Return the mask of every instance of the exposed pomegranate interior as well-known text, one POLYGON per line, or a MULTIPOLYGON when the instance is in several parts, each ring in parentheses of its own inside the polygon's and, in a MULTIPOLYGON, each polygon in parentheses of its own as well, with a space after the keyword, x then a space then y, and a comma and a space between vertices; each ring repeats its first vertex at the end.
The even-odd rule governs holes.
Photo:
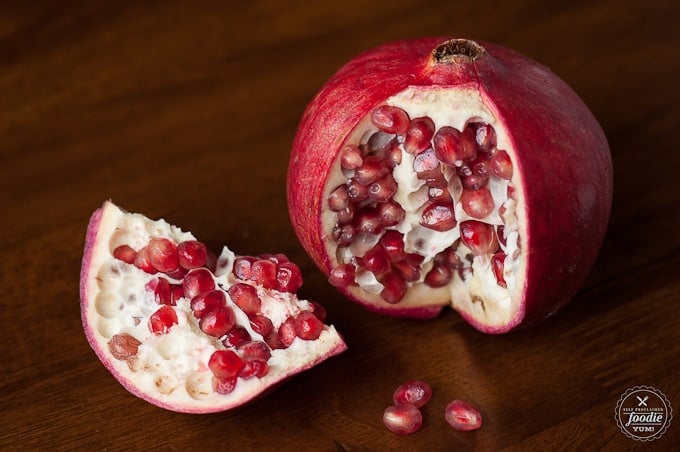
POLYGON ((195 412, 219 411, 245 402, 275 383, 345 349, 345 345, 333 327, 324 324, 325 311, 318 304, 299 299, 294 293, 303 284, 299 268, 283 255, 236 256, 225 247, 218 259, 211 258, 206 246, 192 236, 161 220, 153 221, 141 215, 126 213, 110 203, 106 203, 97 222, 91 223, 81 281, 83 320, 88 338, 102 360, 130 391, 158 405, 178 411, 195 412))
POLYGON ((504 323, 513 310, 508 308, 514 288, 521 283, 515 276, 522 250, 514 192, 512 150, 504 131, 473 90, 441 91, 410 88, 376 107, 349 137, 338 157, 334 172, 328 179, 322 223, 328 237, 327 250, 334 262, 329 278, 331 284, 355 293, 361 299, 371 299, 374 305, 402 305, 406 307, 452 302, 485 319, 485 323, 504 323))

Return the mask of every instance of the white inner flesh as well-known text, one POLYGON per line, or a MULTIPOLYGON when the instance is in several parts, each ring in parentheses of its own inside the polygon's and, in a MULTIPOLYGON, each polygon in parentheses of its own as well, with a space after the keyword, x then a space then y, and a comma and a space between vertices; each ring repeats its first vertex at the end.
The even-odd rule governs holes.
MULTIPOLYGON (((161 307, 154 301, 153 291, 144 287, 160 275, 173 283, 181 283, 163 274, 152 275, 114 258, 111 253, 118 245, 127 244, 138 250, 147 243, 151 237, 166 237, 177 243, 194 238, 191 233, 184 232, 162 220, 154 221, 138 214, 125 213, 108 202, 102 218, 100 232, 102 242, 96 247, 91 264, 93 269, 92 276, 86 283, 91 302, 87 314, 95 339, 117 372, 123 375, 142 391, 170 405, 184 408, 218 406, 231 398, 243 398, 244 394, 255 393, 321 357, 338 345, 339 337, 333 326, 326 327, 317 340, 307 342, 297 337, 288 349, 272 350, 268 374, 261 378, 243 379, 239 377, 234 392, 226 395, 213 392, 212 373, 206 365, 214 350, 227 348, 218 339, 204 334, 190 308, 190 300, 182 297, 174 307, 179 322, 163 335, 152 335, 148 325, 149 317, 161 307), (141 342, 136 356, 127 361, 116 360, 110 353, 107 343, 112 336, 126 332, 141 342)), ((309 309, 309 303, 291 294, 260 288, 258 294, 262 300, 262 313, 271 319, 276 329, 288 317, 309 309)), ((237 281, 232 272, 234 253, 225 247, 220 256, 214 278, 216 286, 226 290, 237 281)), ((225 293, 228 305, 235 313, 238 325, 245 327, 254 341, 264 339, 251 328, 247 315, 225 293)))
MULTIPOLYGON (((496 204, 492 212, 484 219, 468 217, 459 200, 462 186, 454 168, 442 165, 454 202, 456 227, 448 231, 440 232, 420 226, 422 208, 428 200, 428 193, 424 181, 418 179, 413 167, 414 155, 404 152, 402 144, 402 160, 392 173, 398 184, 398 190, 393 199, 405 209, 407 215, 402 222, 392 228, 404 233, 405 252, 416 252, 424 257, 419 281, 408 283, 409 291, 397 305, 406 308, 418 306, 443 304, 450 300, 453 307, 485 325, 506 325, 515 315, 518 308, 518 294, 522 278, 515 276, 521 274, 522 260, 520 250, 519 226, 516 201, 507 198, 508 181, 495 177, 490 177, 488 186, 496 204), (490 255, 475 256, 472 262, 472 272, 468 272, 464 280, 457 271, 446 288, 431 288, 423 284, 423 279, 432 266, 435 255, 448 247, 460 237, 460 223, 471 219, 494 225, 505 225, 506 245, 501 244, 501 250, 507 254, 504 264, 504 277, 508 288, 498 285, 491 266, 490 255), (505 224, 497 212, 502 204, 506 207, 505 224)), ((387 100, 386 104, 404 109, 411 119, 426 116, 433 120, 436 130, 444 126, 451 126, 462 131, 468 122, 481 121, 491 125, 497 134, 497 148, 507 151, 514 165, 514 156, 510 141, 505 131, 475 89, 459 89, 453 90, 412 87, 387 100)), ((337 262, 355 262, 352 256, 361 256, 379 241, 380 235, 362 235, 350 245, 349 250, 337 247, 330 235, 336 220, 334 212, 325 210, 322 221, 328 236, 327 244, 329 255, 336 257, 337 262)), ((348 288, 352 292, 362 291, 361 297, 369 299, 378 306, 390 307, 379 295, 383 287, 372 272, 362 271, 357 274, 355 286, 348 288)), ((365 119, 349 138, 346 143, 365 144, 377 130, 365 119)), ((339 171, 327 182, 325 198, 339 185, 347 181, 345 176, 339 171)), ((467 266, 465 256, 471 252, 462 243, 456 253, 467 266)), ((385 141, 394 136, 387 135, 385 141)))

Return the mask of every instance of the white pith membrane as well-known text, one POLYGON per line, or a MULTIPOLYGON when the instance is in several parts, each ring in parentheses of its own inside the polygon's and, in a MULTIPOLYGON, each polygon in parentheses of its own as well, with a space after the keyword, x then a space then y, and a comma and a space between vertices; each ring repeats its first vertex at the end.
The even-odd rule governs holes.
MULTIPOLYGON (((182 412, 208 412, 221 411, 244 403, 285 378, 308 368, 346 349, 344 342, 333 326, 325 325, 318 339, 306 340, 296 337, 288 348, 271 350, 267 374, 261 377, 238 378, 233 392, 226 394, 214 392, 213 375, 207 364, 214 351, 228 349, 219 338, 209 336, 201 330, 190 306, 190 300, 183 296, 172 307, 176 313, 178 322, 162 335, 152 334, 149 325, 149 317, 160 308, 148 284, 160 275, 173 283, 182 283, 163 273, 151 274, 113 257, 113 250, 124 243, 139 251, 153 237, 165 237, 176 243, 195 239, 191 233, 182 231, 163 220, 154 221, 140 214, 128 213, 107 201, 101 211, 101 218, 93 241, 86 250, 81 283, 82 312, 86 334, 97 355, 122 384, 133 393, 161 407, 182 412), (135 356, 124 360, 116 359, 109 349, 110 338, 121 334, 129 334, 141 342, 135 356)), ((261 313, 269 317, 276 329, 286 318, 311 309, 308 301, 299 299, 295 294, 257 287, 257 291, 262 303, 261 313)), ((232 284, 245 282, 236 278, 232 271, 235 255, 225 246, 218 258, 213 278, 217 289, 224 289, 227 306, 235 312, 237 326, 245 327, 253 341, 265 341, 251 326, 248 317, 230 298, 226 291, 232 284)))
MULTIPOLYGON (((523 230, 524 218, 522 196, 512 143, 502 125, 493 114, 493 107, 487 106, 477 89, 456 87, 455 89, 411 87, 385 101, 385 105, 401 108, 411 118, 429 117, 434 123, 436 131, 445 126, 451 126, 462 132, 467 124, 480 122, 492 126, 496 134, 496 149, 507 152, 515 170, 509 181, 493 175, 489 178, 487 186, 492 194, 495 205, 490 214, 483 218, 472 218, 463 210, 460 200, 462 186, 455 168, 441 164, 454 203, 456 226, 442 233, 420 225, 423 208, 428 201, 427 187, 413 169, 414 155, 404 151, 404 136, 396 135, 403 160, 391 172, 399 187, 393 198, 406 212, 404 219, 396 225, 389 227, 377 234, 359 234, 349 246, 339 246, 333 236, 333 229, 338 223, 338 215, 324 202, 322 221, 327 253, 331 258, 333 267, 339 264, 354 264, 356 268, 355 282, 346 288, 353 296, 384 312, 397 312, 419 307, 449 304, 475 323, 490 328, 501 328, 516 320, 521 310, 520 301, 524 278, 524 261, 519 230, 523 230), (407 282, 408 289, 404 297, 396 303, 388 303, 380 296, 383 286, 372 272, 363 269, 356 260, 378 243, 384 232, 389 230, 396 230, 404 234, 404 252, 417 253, 424 257, 419 278, 416 282, 407 282), (498 252, 507 255, 503 261, 503 276, 507 287, 502 287, 497 281, 491 266, 491 254, 474 256, 464 244, 459 242, 455 253, 465 265, 465 271, 454 271, 450 282, 444 287, 430 287, 424 283, 425 276, 432 267, 435 255, 449 247, 460 238, 460 224, 468 219, 505 228, 498 252), (515 191, 514 199, 508 197, 507 192, 509 183, 515 191)), ((379 130, 370 122, 370 112, 348 137, 344 144, 357 145, 362 151, 371 153, 369 142, 385 143, 396 136, 379 130)), ((348 182, 353 175, 353 170, 343 169, 340 164, 340 151, 324 189, 324 200, 339 186, 348 182)), ((372 202, 368 200, 357 204, 357 209, 372 202)))

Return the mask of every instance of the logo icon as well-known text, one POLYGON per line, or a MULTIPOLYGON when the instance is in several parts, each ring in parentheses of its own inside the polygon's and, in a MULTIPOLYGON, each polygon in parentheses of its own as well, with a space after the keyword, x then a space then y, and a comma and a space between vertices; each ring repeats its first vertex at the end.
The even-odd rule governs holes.
POLYGON ((672 419, 672 408, 666 396, 659 390, 649 386, 634 386, 622 394, 616 406, 615 416, 618 427, 627 437, 639 441, 651 441, 659 438, 666 432, 672 419))

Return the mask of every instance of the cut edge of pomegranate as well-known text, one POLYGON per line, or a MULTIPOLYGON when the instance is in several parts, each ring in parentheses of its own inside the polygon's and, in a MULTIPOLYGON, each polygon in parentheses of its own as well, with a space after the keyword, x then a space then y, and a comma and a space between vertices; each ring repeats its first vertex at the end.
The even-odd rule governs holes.
MULTIPOLYGON (((274 350, 270 370, 264 377, 244 380, 239 379, 239 390, 228 394, 211 394, 209 399, 196 400, 188 396, 181 397, 181 391, 175 391, 176 397, 162 397, 149 390, 141 389, 138 381, 133 381, 127 360, 116 360, 107 350, 107 338, 100 333, 99 328, 107 328, 98 323, 103 319, 96 311, 95 302, 97 294, 102 290, 98 287, 99 273, 109 259, 111 243, 117 231, 116 227, 120 218, 125 215, 131 215, 146 218, 139 214, 128 214, 110 201, 106 201, 103 206, 92 214, 87 229, 79 283, 81 303, 81 316, 84 332, 89 344, 102 363, 127 391, 151 404, 173 411, 187 413, 208 413, 224 411, 234 408, 254 399, 298 373, 311 368, 325 360, 346 350, 347 346, 335 327, 330 325, 322 333, 319 339, 315 341, 296 340, 290 348, 285 350, 274 350)), ((192 374, 212 381, 211 373, 207 371, 192 374)), ((185 234, 187 238, 193 238, 190 233, 183 233, 173 226, 173 232, 185 234)), ((159 223, 170 226, 163 220, 157 220, 159 223)))

